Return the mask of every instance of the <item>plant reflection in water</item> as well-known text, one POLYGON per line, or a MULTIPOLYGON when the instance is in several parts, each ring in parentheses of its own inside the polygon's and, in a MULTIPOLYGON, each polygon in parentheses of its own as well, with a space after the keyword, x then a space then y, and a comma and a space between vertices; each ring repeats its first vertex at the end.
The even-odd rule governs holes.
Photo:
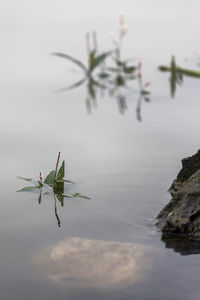
POLYGON ((111 38, 114 49, 111 51, 104 52, 99 55, 96 32, 94 31, 90 40, 90 33, 86 33, 86 45, 88 60, 87 66, 79 60, 67 54, 56 52, 52 54, 54 55, 69 60, 81 69, 85 76, 77 82, 69 86, 56 90, 59 92, 64 92, 72 89, 77 88, 86 83, 86 106, 88 113, 91 113, 93 109, 97 107, 97 95, 99 92, 101 97, 105 96, 114 97, 117 99, 120 114, 124 114, 128 107, 126 102, 127 94, 127 90, 130 90, 131 94, 133 94, 137 91, 139 97, 136 108, 136 113, 138 121, 142 121, 141 114, 141 104, 143 98, 147 103, 151 100, 146 96, 150 94, 147 88, 150 84, 148 80, 144 85, 142 78, 142 71, 141 69, 142 65, 141 61, 135 64, 129 64, 134 59, 122 59, 121 49, 123 40, 128 31, 128 27, 124 21, 124 14, 119 14, 119 33, 117 37, 114 33, 111 33, 111 38), (139 90, 132 87, 132 83, 133 79, 138 81, 139 90), (108 58, 110 66, 106 65, 108 58), (91 39, 92 41, 92 47, 91 44, 91 39))
POLYGON ((171 62, 169 67, 164 65, 159 66, 159 70, 163 72, 170 72, 169 85, 170 83, 170 93, 172 98, 176 97, 175 96, 177 85, 182 85, 184 76, 187 76, 195 78, 200 78, 200 71, 192 70, 187 69, 179 67, 180 66, 176 65, 175 56, 172 56, 171 58, 171 62))

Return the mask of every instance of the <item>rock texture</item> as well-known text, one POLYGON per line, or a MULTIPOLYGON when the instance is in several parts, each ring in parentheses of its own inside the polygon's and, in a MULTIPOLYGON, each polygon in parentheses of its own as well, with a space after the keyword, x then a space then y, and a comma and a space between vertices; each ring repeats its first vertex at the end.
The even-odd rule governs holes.
POLYGON ((182 168, 177 177, 172 184, 169 190, 171 194, 172 199, 163 209, 157 216, 157 225, 162 231, 164 236, 175 235, 182 236, 186 236, 190 238, 196 238, 200 239, 200 149, 196 154, 190 157, 186 158, 182 160, 182 168))

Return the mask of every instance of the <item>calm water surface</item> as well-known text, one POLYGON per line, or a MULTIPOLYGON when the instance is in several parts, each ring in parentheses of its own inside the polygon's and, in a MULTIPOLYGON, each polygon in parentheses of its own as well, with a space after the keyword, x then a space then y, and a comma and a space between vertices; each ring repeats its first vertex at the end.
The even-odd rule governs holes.
POLYGON ((200 2, 196 0, 168 1, 148 0, 72 1, 20 1, 2 0, 0 5, 1 65, 0 71, 1 83, 1 104, 0 119, 1 153, 0 250, 0 291, 2 300, 63 299, 153 299, 195 300, 200 298, 199 282, 200 274, 199 245, 195 243, 192 247, 179 240, 163 241, 154 226, 156 213, 170 200, 167 189, 179 170, 181 159, 196 152, 199 147, 200 109, 200 87, 198 79, 185 78, 182 87, 178 86, 175 99, 170 97, 169 74, 162 74, 156 68, 161 64, 168 64, 173 53, 178 63, 188 68, 198 69, 200 45, 199 18, 200 2), (119 99, 99 95, 88 114, 85 86, 66 93, 59 94, 51 92, 79 80, 82 74, 68 62, 49 55, 53 51, 66 52, 86 61, 84 39, 85 31, 97 29, 100 49, 107 50, 111 47, 109 32, 118 30, 118 11, 124 11, 130 29, 123 46, 123 56, 143 59, 143 79, 152 81, 150 103, 143 101, 141 107, 141 122, 137 118, 138 93, 136 81, 132 90, 127 90, 125 110, 121 110, 119 99), (59 149, 67 163, 68 177, 78 183, 70 191, 88 195, 93 199, 65 199, 64 208, 57 204, 57 209, 61 222, 61 229, 57 226, 53 195, 44 195, 39 206, 37 193, 14 193, 24 185, 16 176, 36 177, 40 170, 45 174, 53 168, 59 149))

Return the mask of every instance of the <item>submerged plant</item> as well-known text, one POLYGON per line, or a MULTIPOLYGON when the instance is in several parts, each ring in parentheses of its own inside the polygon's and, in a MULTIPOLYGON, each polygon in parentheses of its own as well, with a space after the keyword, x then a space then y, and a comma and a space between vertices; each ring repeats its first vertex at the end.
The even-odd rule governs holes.
POLYGON ((34 184, 30 186, 27 186, 17 191, 18 192, 26 192, 30 191, 37 190, 39 191, 39 195, 38 202, 40 204, 42 200, 42 195, 43 189, 44 187, 45 191, 43 194, 48 194, 50 193, 48 188, 50 187, 54 197, 55 203, 55 213, 58 223, 59 228, 61 223, 57 213, 57 204, 56 206, 57 199, 61 204, 61 206, 64 206, 64 198, 78 198, 91 199, 87 196, 83 195, 79 193, 67 194, 65 194, 65 189, 64 187, 65 183, 71 184, 75 184, 76 183, 72 181, 65 178, 65 162, 64 160, 59 168, 59 165, 60 157, 61 153, 59 151, 56 163, 55 169, 50 172, 43 181, 43 176, 41 172, 40 171, 38 180, 34 180, 30 178, 21 177, 17 177, 28 182, 32 182, 34 184))

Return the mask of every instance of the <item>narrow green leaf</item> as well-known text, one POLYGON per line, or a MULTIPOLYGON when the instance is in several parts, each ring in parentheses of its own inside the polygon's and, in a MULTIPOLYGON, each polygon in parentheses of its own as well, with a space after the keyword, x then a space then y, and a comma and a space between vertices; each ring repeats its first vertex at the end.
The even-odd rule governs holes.
POLYGON ((62 196, 66 198, 74 198, 70 195, 63 194, 62 196))
POLYGON ((21 192, 30 191, 40 188, 39 186, 28 186, 30 187, 25 187, 17 191, 17 192, 21 192))
POLYGON ((188 76, 193 77, 200 78, 200 71, 191 70, 185 69, 180 68, 178 71, 183 74, 188 76))
POLYGON ((133 59, 127 59, 123 61, 119 60, 116 58, 114 58, 115 63, 119 66, 122 67, 127 67, 128 62, 133 61, 133 59))
POLYGON ((61 180, 56 180, 56 183, 65 183, 63 182, 70 183, 74 184, 76 183, 70 180, 64 179, 61 180))
POLYGON ((117 59, 114 59, 117 65, 120 66, 124 66, 124 63, 121 61, 117 59))
POLYGON ((90 197, 83 195, 79 193, 75 193, 71 195, 73 198, 78 198, 91 199, 90 197))
POLYGON ((94 58, 93 62, 90 66, 90 71, 92 71, 98 66, 110 55, 111 55, 112 52, 110 51, 108 52, 106 52, 102 54, 97 56, 97 57, 94 58))
POLYGON ((53 186, 54 182, 55 174, 55 170, 52 170, 47 176, 44 181, 44 183, 50 186, 53 186))
POLYGON ((64 192, 64 183, 62 182, 55 182, 54 186, 53 187, 55 193, 58 194, 63 194, 64 192))
POLYGON ((103 89, 106 89, 108 87, 106 85, 102 84, 99 82, 95 80, 92 80, 92 83, 93 85, 103 89))
POLYGON ((17 178, 27 181, 31 181, 33 179, 29 178, 28 178, 17 176, 17 178))
POLYGON ((67 54, 56 52, 51 54, 68 60, 69 60, 77 65, 87 74, 88 71, 85 65, 80 61, 67 54))
POLYGON ((75 193, 71 195, 68 195, 64 194, 61 196, 65 197, 70 198, 79 198, 88 199, 92 199, 90 197, 83 195, 79 193, 75 193))
POLYGON ((200 71, 194 70, 185 69, 178 67, 177 66, 175 70, 172 69, 172 68, 165 66, 161 65, 163 66, 159 66, 159 70, 163 72, 167 72, 168 71, 172 73, 175 72, 177 72, 182 75, 186 75, 192 77, 200 78, 200 71))
POLYGON ((61 166, 56 177, 56 181, 60 180, 64 180, 63 179, 65 175, 65 161, 63 161, 61 166))
POLYGON ((65 161, 63 161, 61 167, 60 167, 58 172, 56 178, 54 185, 54 190, 56 194, 58 194, 62 195, 64 191, 64 181, 63 181, 65 174, 65 161))
POLYGON ((77 82, 76 82, 73 84, 69 86, 55 90, 55 92, 61 93, 72 89, 76 88, 80 86, 86 81, 86 77, 84 77, 84 78, 77 82))

